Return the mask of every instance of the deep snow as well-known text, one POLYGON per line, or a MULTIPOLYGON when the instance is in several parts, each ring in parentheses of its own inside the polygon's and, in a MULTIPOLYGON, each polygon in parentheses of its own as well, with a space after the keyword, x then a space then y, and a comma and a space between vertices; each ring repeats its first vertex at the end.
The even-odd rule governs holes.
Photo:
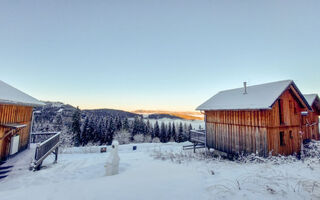
POLYGON ((58 164, 52 164, 53 157, 46 160, 42 170, 35 172, 29 171, 27 164, 30 160, 31 152, 26 151, 14 158, 9 162, 15 162, 15 167, 9 176, 0 183, 1 200, 30 199, 35 200, 56 199, 60 200, 77 199, 148 199, 156 200, 161 199, 320 199, 320 167, 319 158, 307 159, 303 162, 292 158, 278 158, 260 163, 256 162, 237 162, 209 157, 205 158, 203 153, 194 154, 190 151, 182 151, 182 146, 186 144, 169 143, 165 144, 137 144, 137 151, 132 151, 133 144, 119 146, 120 163, 120 174, 113 176, 104 176, 105 171, 104 166, 109 153, 99 153, 99 147, 77 148, 64 149, 64 153, 59 154, 58 164))

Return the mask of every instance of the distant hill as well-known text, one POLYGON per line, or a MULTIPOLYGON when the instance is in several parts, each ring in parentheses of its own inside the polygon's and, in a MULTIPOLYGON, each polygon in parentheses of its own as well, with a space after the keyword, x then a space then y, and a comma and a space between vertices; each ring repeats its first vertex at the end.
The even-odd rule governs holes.
MULTIPOLYGON (((45 106, 41 107, 36 107, 35 109, 33 130, 38 131, 59 131, 63 129, 69 129, 71 126, 73 113, 75 112, 76 108, 68 104, 65 104, 61 102, 53 102, 45 101, 45 106)), ((128 118, 133 118, 141 115, 134 113, 124 111, 120 110, 110 109, 96 109, 92 110, 81 110, 81 117, 83 121, 86 117, 95 118, 113 117, 128 118)))
POLYGON ((82 113, 85 115, 94 115, 98 117, 109 116, 113 117, 117 117, 117 116, 121 118, 132 118, 140 116, 142 116, 138 114, 125 111, 112 109, 93 109, 91 110, 82 110, 82 113))
POLYGON ((155 114, 164 114, 174 116, 182 119, 191 120, 202 120, 204 119, 203 115, 199 112, 193 112, 185 111, 187 112, 174 111, 170 111, 152 110, 135 110, 137 111, 133 111, 133 113, 140 114, 148 114, 149 116, 155 114))
POLYGON ((165 114, 151 114, 147 116, 149 117, 147 118, 152 119, 160 119, 164 118, 173 119, 183 119, 181 118, 173 115, 165 114))

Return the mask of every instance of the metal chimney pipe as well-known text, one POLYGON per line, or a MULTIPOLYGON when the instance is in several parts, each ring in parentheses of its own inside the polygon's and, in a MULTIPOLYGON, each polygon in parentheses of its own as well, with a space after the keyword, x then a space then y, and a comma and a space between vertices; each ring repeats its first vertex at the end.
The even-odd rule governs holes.
POLYGON ((243 82, 244 88, 244 94, 247 94, 247 82, 243 82))

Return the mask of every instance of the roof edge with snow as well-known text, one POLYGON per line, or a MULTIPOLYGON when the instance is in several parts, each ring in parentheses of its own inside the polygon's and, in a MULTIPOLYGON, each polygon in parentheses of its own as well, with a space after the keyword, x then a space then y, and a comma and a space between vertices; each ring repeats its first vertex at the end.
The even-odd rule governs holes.
POLYGON ((221 91, 202 104, 195 109, 198 110, 203 111, 226 110, 262 110, 271 109, 274 104, 279 97, 291 86, 293 87, 299 97, 298 99, 303 107, 308 107, 306 108, 311 109, 311 107, 296 85, 293 80, 283 80, 285 81, 280 81, 250 86, 246 87, 248 92, 244 94, 244 87, 240 88, 232 89, 221 91))
MULTIPOLYGON (((319 113, 320 111, 320 99, 318 95, 319 94, 315 94, 316 93, 312 94, 304 94, 304 96, 308 102, 311 108, 314 105, 318 111, 319 113)), ((313 111, 313 108, 312 109, 313 111)))
POLYGON ((18 105, 23 106, 30 106, 32 107, 43 106, 46 104, 25 93, 0 80, 0 104, 18 105))

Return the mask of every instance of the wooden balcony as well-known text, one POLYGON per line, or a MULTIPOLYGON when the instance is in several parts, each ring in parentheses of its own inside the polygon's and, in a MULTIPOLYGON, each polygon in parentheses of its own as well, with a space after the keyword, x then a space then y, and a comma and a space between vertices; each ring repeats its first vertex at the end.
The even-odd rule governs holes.
POLYGON ((206 131, 204 130, 191 130, 190 133, 190 141, 194 143, 198 143, 205 144, 206 142, 206 131))

